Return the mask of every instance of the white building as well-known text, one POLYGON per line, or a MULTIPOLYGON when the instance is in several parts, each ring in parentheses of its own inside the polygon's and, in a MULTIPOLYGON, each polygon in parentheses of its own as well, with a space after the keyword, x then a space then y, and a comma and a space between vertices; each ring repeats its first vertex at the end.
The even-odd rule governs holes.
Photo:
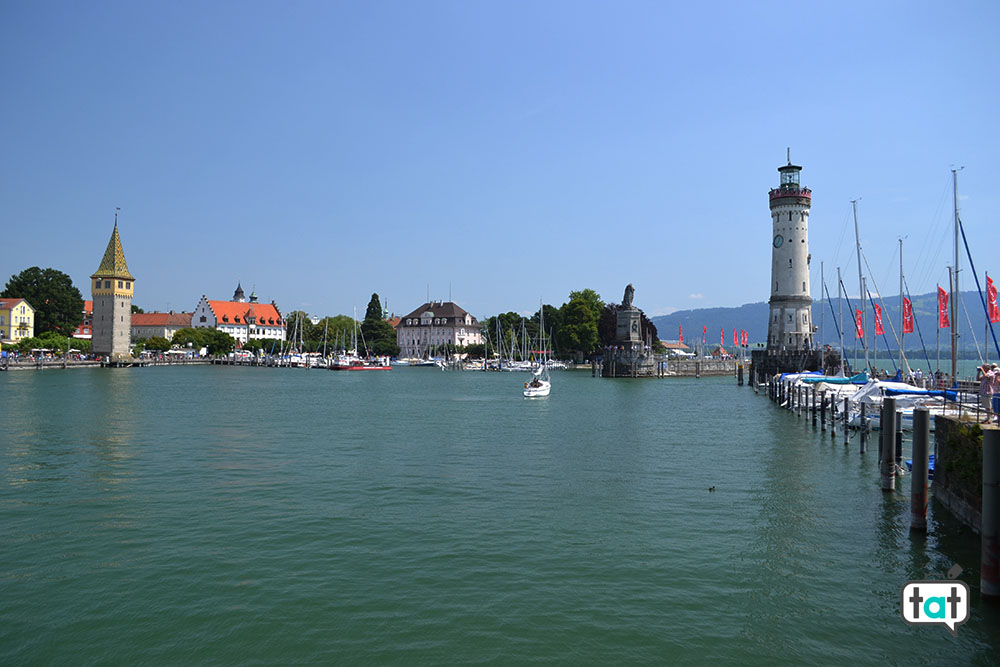
POLYGON ((401 318, 396 328, 397 342, 401 349, 400 355, 404 357, 421 358, 428 356, 434 349, 444 345, 464 346, 482 343, 482 334, 479 322, 466 311, 453 302, 428 302, 401 318))
POLYGON ((238 285, 232 301, 223 301, 209 300, 203 295, 191 317, 191 326, 196 328, 203 327, 214 328, 230 335, 241 344, 250 339, 266 339, 284 341, 286 328, 284 319, 273 301, 269 304, 261 304, 257 302, 256 294, 252 293, 248 302, 244 296, 242 288, 238 285))

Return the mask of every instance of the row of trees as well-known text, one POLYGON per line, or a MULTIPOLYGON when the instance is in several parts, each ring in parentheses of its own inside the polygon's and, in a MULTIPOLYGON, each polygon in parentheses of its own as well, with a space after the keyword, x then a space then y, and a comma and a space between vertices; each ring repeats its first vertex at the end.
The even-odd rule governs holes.
MULTIPOLYGON (((551 341, 550 349, 554 349, 557 356, 570 357, 579 354, 588 355, 614 343, 616 337, 617 313, 622 307, 619 303, 605 303, 599 294, 591 289, 570 292, 568 301, 557 307, 546 303, 541 309, 544 320, 546 340, 551 341)), ((523 330, 530 340, 539 341, 539 312, 526 319, 518 313, 506 312, 486 319, 482 324, 492 349, 500 346, 509 350, 520 338, 523 330)), ((658 331, 641 310, 641 335, 644 341, 648 334, 655 344, 658 340, 658 331)), ((475 346, 470 346, 466 351, 472 353, 475 346)))

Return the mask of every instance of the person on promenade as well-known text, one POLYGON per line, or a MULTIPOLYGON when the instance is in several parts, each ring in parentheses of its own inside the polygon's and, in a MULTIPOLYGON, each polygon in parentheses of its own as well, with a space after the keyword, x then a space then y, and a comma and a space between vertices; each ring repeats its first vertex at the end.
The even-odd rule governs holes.
MULTIPOLYGON (((993 381, 993 402, 996 403, 996 398, 1000 393, 1000 366, 996 363, 992 363, 993 381)), ((1000 425, 1000 410, 994 410, 997 418, 997 424, 1000 425)))
POLYGON ((980 383, 979 392, 979 396, 980 404, 986 412, 986 419, 981 422, 987 424, 991 422, 993 418, 993 411, 992 406, 994 391, 994 384, 997 375, 997 371, 994 367, 987 364, 984 364, 977 368, 977 379, 980 383))

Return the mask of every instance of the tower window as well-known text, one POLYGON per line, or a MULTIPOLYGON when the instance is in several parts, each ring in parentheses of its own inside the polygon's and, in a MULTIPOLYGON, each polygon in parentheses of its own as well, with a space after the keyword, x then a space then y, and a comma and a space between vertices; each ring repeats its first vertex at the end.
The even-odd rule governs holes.
POLYGON ((118 283, 118 287, 119 289, 123 288, 123 281, 119 280, 118 283))
POLYGON ((792 268, 792 260, 793 259, 789 258, 789 268, 792 268))
POLYGON ((790 314, 789 313, 788 320, 790 323, 793 322, 793 316, 790 314))
POLYGON ((788 216, 789 221, 792 221, 792 213, 790 210, 788 216))
POLYGON ((802 286, 802 290, 805 291, 806 291, 806 285, 805 281, 803 281, 802 286))
POLYGON ((106 280, 105 282, 104 280, 104 288, 106 289, 110 289, 111 287, 111 282, 110 280, 106 280))

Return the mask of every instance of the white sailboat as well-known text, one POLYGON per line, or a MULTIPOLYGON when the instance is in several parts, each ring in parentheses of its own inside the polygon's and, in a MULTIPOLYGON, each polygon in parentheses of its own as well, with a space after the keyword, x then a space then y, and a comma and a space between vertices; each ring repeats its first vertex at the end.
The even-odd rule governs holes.
POLYGON ((530 380, 524 383, 523 396, 529 398, 549 396, 551 389, 551 383, 548 366, 548 350, 545 343, 544 330, 544 310, 540 300, 539 321, 539 339, 541 343, 541 362, 537 369, 532 372, 532 376, 530 380))

